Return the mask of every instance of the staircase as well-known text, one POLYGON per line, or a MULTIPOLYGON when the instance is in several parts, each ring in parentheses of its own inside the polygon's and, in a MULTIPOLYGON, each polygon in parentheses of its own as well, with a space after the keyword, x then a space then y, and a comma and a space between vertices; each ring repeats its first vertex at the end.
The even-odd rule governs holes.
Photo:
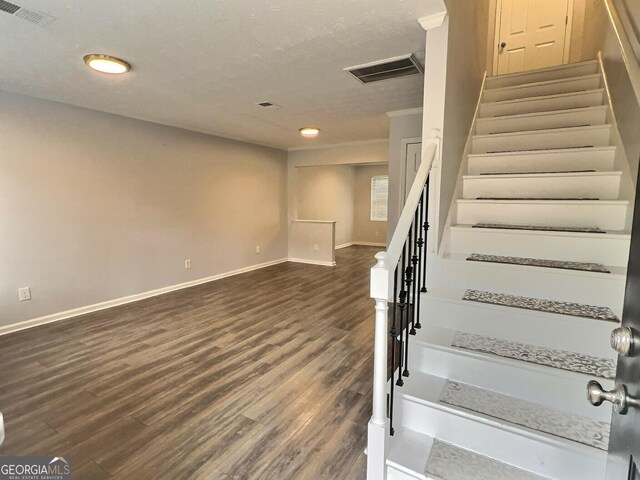
POLYGON ((616 135, 599 64, 595 61, 487 79, 465 164, 461 193, 439 257, 435 287, 421 295, 420 328, 409 340, 408 364, 410 372, 402 387, 395 387, 393 422, 395 431, 388 441, 387 474, 389 479, 489 480, 552 479, 604 479, 611 409, 591 407, 586 400, 586 383, 597 378, 607 389, 614 386, 616 355, 609 345, 609 332, 618 325, 622 310, 630 237, 631 202, 623 198, 628 175, 623 167, 622 151, 615 144, 616 135))

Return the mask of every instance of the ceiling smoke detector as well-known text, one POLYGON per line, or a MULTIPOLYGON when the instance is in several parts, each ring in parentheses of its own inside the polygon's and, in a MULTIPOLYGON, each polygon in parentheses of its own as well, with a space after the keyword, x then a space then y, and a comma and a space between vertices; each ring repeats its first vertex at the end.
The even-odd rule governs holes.
POLYGON ((421 65, 413 54, 400 56, 386 59, 366 64, 346 68, 343 70, 350 73, 359 81, 364 84, 384 80, 423 73, 424 71, 421 65))

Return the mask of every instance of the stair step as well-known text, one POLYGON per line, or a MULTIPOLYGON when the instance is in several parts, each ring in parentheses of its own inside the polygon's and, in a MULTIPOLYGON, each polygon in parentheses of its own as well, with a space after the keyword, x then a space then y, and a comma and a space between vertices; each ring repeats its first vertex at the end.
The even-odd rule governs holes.
POLYGON ((614 267, 625 268, 628 262, 630 235, 620 232, 609 232, 599 229, 588 229, 580 230, 575 228, 517 225, 470 225, 458 224, 452 225, 446 238, 448 242, 447 251, 453 254, 467 255, 474 252, 497 255, 552 259, 591 263, 599 263, 614 267))
MULTIPOLYGON (((463 334, 476 335, 529 345, 532 341, 518 341, 504 336, 479 334, 458 328, 454 329, 436 326, 429 320, 411 341, 408 358, 410 370, 410 378, 417 372, 469 384, 481 386, 486 389, 508 395, 514 396, 554 408, 561 404, 563 410, 597 420, 608 422, 610 418, 610 412, 592 408, 584 399, 585 384, 593 376, 580 372, 559 368, 555 365, 544 365, 542 357, 539 364, 522 357, 518 358, 498 355, 480 350, 465 349, 466 343, 460 341, 460 347, 453 344, 457 336, 463 334)), ((555 348, 555 350, 591 358, 597 356, 592 353, 576 352, 566 349, 555 348)), ((610 379, 599 377, 604 389, 612 387, 614 382, 610 379)), ((610 361, 615 366, 616 358, 607 352, 607 356, 600 358, 610 361)), ((445 322, 453 319, 452 311, 446 315, 445 322)), ((540 343, 536 337, 536 345, 543 345, 550 349, 546 341, 540 343)), ((536 321, 535 316, 530 316, 529 321, 536 321)), ((569 366, 571 360, 563 362, 569 366)), ((547 337, 551 336, 552 332, 547 332, 547 337)), ((473 347, 479 342, 473 342, 473 347)), ((484 346, 486 341, 479 345, 484 346)), ((486 305, 481 306, 490 309, 486 305)))
POLYGON ((553 95, 563 93, 569 93, 599 89, 602 85, 602 76, 599 73, 591 75, 550 80, 491 89, 485 89, 483 99, 486 102, 505 101, 536 96, 553 95))
POLYGON ((598 147, 572 149, 555 149, 540 151, 507 152, 488 154, 482 154, 468 155, 468 175, 481 175, 485 173, 533 173, 557 171, 577 171, 581 170, 612 171, 614 166, 616 147, 612 146, 598 147))
POLYGON ((611 141, 612 125, 596 125, 598 126, 572 127, 555 129, 515 132, 484 135, 474 135, 472 139, 471 154, 532 151, 542 151, 550 149, 570 149, 609 146, 611 141))
POLYGON ((584 271, 589 272, 612 273, 604 265, 597 263, 591 263, 567 261, 539 259, 533 258, 492 255, 483 254, 473 253, 466 260, 470 261, 518 265, 533 266, 537 267, 584 271))
POLYGON ((440 397, 440 402, 453 406, 458 407, 511 423, 606 451, 608 447, 609 435, 609 427, 607 423, 565 412, 524 400, 459 382, 447 381, 440 397))
POLYGON ((464 294, 462 298, 463 300, 517 308, 579 317, 596 319, 614 322, 619 322, 619 319, 609 307, 604 307, 542 299, 491 292, 468 289, 464 294))
POLYGON ((548 477, 542 477, 491 458, 435 439, 432 446, 426 467, 426 476, 433 475, 444 480, 543 480, 548 477))
POLYGON ((605 98, 605 90, 601 88, 590 90, 589 91, 564 93, 555 95, 549 95, 523 98, 519 99, 495 102, 487 102, 480 105, 479 114, 480 118, 493 117, 538 112, 542 112, 603 105, 605 98))
POLYGON ((536 403, 513 396, 498 394, 491 397, 492 391, 420 372, 412 372, 404 387, 396 389, 397 414, 393 423, 399 428, 409 428, 426 436, 446 442, 536 474, 559 480, 602 480, 606 467, 607 452, 586 443, 596 434, 602 437, 598 445, 602 444, 607 432, 608 423, 536 403), (450 393, 451 385, 463 385, 479 389, 472 392, 468 404, 466 391, 450 393))
MULTIPOLYGON (((508 263, 484 261, 468 261, 468 255, 448 253, 441 259, 437 284, 439 288, 458 291, 464 291, 468 289, 517 295, 528 296, 581 304, 606 305, 616 313, 621 313, 624 302, 624 289, 626 282, 626 269, 607 265, 611 273, 570 269, 550 265, 546 267, 527 263, 508 263)), ((534 245, 542 239, 531 236, 528 242, 534 245)), ((546 257, 529 256, 525 257, 511 256, 517 258, 541 259, 546 257)), ((485 255, 478 246, 472 246, 472 253, 480 252, 485 255)), ((499 254, 486 254, 487 257, 505 257, 499 254)))
POLYGON ((607 120, 608 106, 605 105, 590 107, 583 107, 575 109, 561 110, 545 112, 538 112, 497 117, 479 118, 476 122, 476 134, 491 134, 544 129, 561 128, 590 125, 598 125, 605 124, 607 120))
POLYGON ((616 361, 569 351, 548 348, 486 336, 457 331, 452 342, 453 347, 485 353, 502 357, 568 371, 610 379, 615 379, 616 369, 616 361))
POLYGON ((468 175, 463 176, 463 197, 469 199, 475 198, 504 200, 508 199, 583 200, 597 200, 602 199, 611 200, 619 198, 622 172, 585 172, 512 173, 486 174, 476 176, 468 175))
POLYGON ((558 224, 566 228, 574 228, 595 227, 605 230, 613 230, 622 231, 626 229, 627 213, 629 202, 622 200, 600 200, 596 201, 582 200, 521 200, 517 199, 503 200, 488 200, 461 199, 457 200, 456 218, 458 223, 471 225, 478 224, 508 224, 516 221, 521 225, 549 226, 557 229, 558 224))
POLYGON ((597 227, 568 227, 552 226, 530 225, 499 224, 479 223, 479 224, 472 225, 472 228, 497 229, 506 230, 523 230, 536 231, 559 232, 584 233, 590 233, 605 234, 607 232, 597 227))
POLYGON ((568 78, 595 74, 599 72, 599 65, 597 60, 589 60, 584 62, 580 62, 534 70, 488 77, 486 81, 486 88, 490 89, 503 87, 564 78, 568 78))
MULTIPOLYGON (((428 294, 422 294, 423 304, 420 314, 423 327, 418 333, 417 337, 422 338, 422 330, 428 329, 432 326, 504 339, 527 344, 542 345, 552 349, 570 351, 615 360, 617 354, 610 348, 608 340, 612 327, 611 323, 597 319, 584 318, 532 310, 519 309, 506 306, 461 300, 465 290, 454 290, 432 289, 428 294), (575 335, 578 330, 581 335, 575 335)), ((453 379, 475 383, 462 377, 449 377, 453 379)), ((527 388, 520 386, 516 381, 513 388, 527 388)), ((448 371, 441 374, 447 377, 448 371)), ((433 339, 424 337, 428 342, 433 339)))

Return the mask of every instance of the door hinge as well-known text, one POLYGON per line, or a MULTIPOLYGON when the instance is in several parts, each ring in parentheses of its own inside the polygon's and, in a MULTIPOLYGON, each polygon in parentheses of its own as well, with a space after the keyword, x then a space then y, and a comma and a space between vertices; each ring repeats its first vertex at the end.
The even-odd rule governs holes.
POLYGON ((565 25, 568 25, 568 14, 565 18, 565 25))

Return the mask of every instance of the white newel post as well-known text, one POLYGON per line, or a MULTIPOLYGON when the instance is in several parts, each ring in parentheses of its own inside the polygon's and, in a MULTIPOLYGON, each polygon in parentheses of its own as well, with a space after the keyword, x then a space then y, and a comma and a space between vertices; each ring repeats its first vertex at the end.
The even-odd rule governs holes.
POLYGON ((371 297, 375 299, 375 331, 373 377, 373 411, 368 427, 367 474, 367 480, 386 480, 386 460, 388 432, 387 407, 387 356, 388 318, 389 272, 386 252, 381 252, 375 255, 378 262, 371 270, 371 297))

